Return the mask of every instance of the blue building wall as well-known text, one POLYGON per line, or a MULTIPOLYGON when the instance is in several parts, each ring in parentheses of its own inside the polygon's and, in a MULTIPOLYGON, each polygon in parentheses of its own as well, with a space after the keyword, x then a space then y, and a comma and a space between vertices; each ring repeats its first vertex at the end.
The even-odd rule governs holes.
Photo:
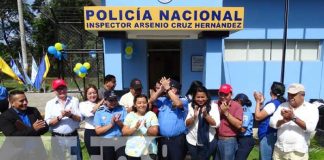
POLYGON ((130 83, 133 78, 137 78, 141 80, 143 85, 143 91, 147 91, 149 89, 148 86, 148 81, 147 56, 147 45, 146 40, 124 40, 125 43, 129 42, 129 41, 133 43, 134 52, 131 59, 127 59, 124 57, 125 53, 123 51, 123 56, 122 60, 123 64, 122 69, 124 77, 123 78, 124 89, 129 87, 130 83))
POLYGON ((182 60, 181 69, 181 77, 182 89, 182 93, 185 94, 189 88, 192 81, 195 80, 203 81, 203 72, 192 72, 191 69, 191 57, 194 55, 200 55, 205 56, 206 49, 205 48, 206 44, 204 40, 182 40, 181 45, 181 62, 182 60))
MULTIPOLYGON (((227 0, 222 4, 225 6, 245 6, 245 29, 241 31, 235 32, 230 35, 226 40, 247 40, 251 39, 256 40, 269 39, 267 40, 282 39, 283 37, 283 29, 284 1, 273 1, 269 0, 253 1, 253 3, 242 0, 227 0)), ((255 62, 248 61, 244 62, 225 62, 224 64, 226 79, 226 83, 232 83, 235 91, 245 92, 253 99, 252 93, 254 89, 265 93, 267 99, 269 100, 269 89, 273 81, 280 81, 281 62, 265 61, 267 62, 255 62), (239 70, 245 70, 248 72, 240 72, 239 70), (239 77, 244 77, 243 80, 239 77)), ((319 21, 324 13, 324 1, 311 0, 306 2, 301 0, 290 1, 289 23, 288 34, 288 39, 301 40, 324 40, 324 21, 319 21)), ((323 44, 321 50, 321 61, 307 61, 297 62, 287 61, 285 69, 285 80, 284 82, 287 87, 290 83, 297 82, 304 84, 306 89, 306 99, 315 98, 323 98, 324 96, 323 87, 321 83, 323 80, 323 44)))
MULTIPOLYGON (((182 92, 184 94, 193 80, 202 80, 208 89, 217 89, 221 83, 228 83, 232 85, 234 90, 234 94, 242 92, 247 94, 253 100, 253 91, 260 91, 264 93, 268 101, 270 99, 269 90, 273 81, 280 81, 281 61, 255 61, 233 62, 223 61, 224 45, 224 39, 205 39, 201 40, 182 40, 181 45, 181 79, 183 86, 182 92), (191 72, 191 55, 205 55, 205 67, 203 72, 191 72)), ((321 44, 321 57, 320 61, 293 61, 286 62, 285 79, 285 84, 287 88, 290 83, 299 82, 305 85, 306 89, 306 99, 315 98, 324 98, 324 87, 321 83, 324 79, 323 59, 324 50, 323 46, 324 32, 324 21, 321 20, 324 13, 324 1, 312 0, 307 1, 298 0, 290 1, 288 38, 294 40, 320 40, 321 44)), ((206 6, 245 7, 245 29, 241 31, 233 32, 225 40, 273 40, 282 39, 283 35, 283 17, 284 1, 262 0, 257 1, 233 0, 220 1, 212 0, 196 1, 198 0, 174 0, 168 4, 162 4, 155 0, 144 1, 142 0, 110 0, 105 2, 107 6, 206 6)), ((135 53, 133 59, 127 61, 123 56, 123 47, 126 40, 116 40, 104 38, 105 50, 105 68, 106 74, 111 73, 117 76, 117 89, 121 90, 128 87, 130 80, 135 77, 140 78, 143 82, 145 91, 148 89, 147 82, 148 77, 146 52, 147 44, 145 40, 135 40, 135 53)))

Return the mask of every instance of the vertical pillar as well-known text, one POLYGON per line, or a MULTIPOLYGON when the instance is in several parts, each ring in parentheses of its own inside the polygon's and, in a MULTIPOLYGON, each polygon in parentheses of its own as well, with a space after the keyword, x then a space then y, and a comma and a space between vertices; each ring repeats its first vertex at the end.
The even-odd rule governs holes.
POLYGON ((220 37, 219 39, 206 39, 206 49, 205 64, 203 76, 203 81, 205 84, 206 88, 211 89, 218 89, 224 78, 222 78, 223 63, 222 62, 223 56, 222 58, 223 48, 223 41, 220 37))
POLYGON ((123 83, 122 64, 122 46, 123 42, 122 39, 116 39, 104 38, 104 67, 105 75, 110 74, 114 75, 116 77, 117 85, 115 88, 115 90, 123 90, 123 83))

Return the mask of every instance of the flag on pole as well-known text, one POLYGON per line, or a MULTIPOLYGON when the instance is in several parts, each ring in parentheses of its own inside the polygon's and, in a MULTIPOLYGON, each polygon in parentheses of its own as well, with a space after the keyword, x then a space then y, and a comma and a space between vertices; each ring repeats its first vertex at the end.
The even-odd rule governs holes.
POLYGON ((0 57, 0 68, 1 72, 5 73, 6 74, 12 78, 16 80, 21 84, 23 84, 23 83, 20 78, 16 75, 6 62, 0 57))
POLYGON ((45 55, 42 59, 38 68, 38 71, 35 79, 34 86, 37 90, 40 90, 44 76, 45 76, 45 78, 48 71, 50 69, 46 67, 48 66, 48 67, 50 66, 49 61, 47 55, 45 55))
POLYGON ((45 60, 46 70, 43 76, 43 78, 47 78, 46 77, 50 68, 50 64, 49 59, 46 53, 45 55, 45 60))
POLYGON ((32 63, 31 78, 31 83, 34 84, 38 70, 38 67, 36 62, 33 56, 32 57, 32 63))
POLYGON ((25 85, 26 83, 26 82, 23 76, 20 72, 13 58, 11 58, 10 63, 11 68, 13 71, 19 78, 25 85))

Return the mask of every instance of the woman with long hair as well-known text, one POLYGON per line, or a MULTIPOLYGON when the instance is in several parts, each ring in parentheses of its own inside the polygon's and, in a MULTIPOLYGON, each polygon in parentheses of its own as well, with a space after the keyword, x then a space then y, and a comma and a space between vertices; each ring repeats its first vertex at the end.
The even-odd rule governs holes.
POLYGON ((152 154, 157 154, 157 147, 155 143, 154 139, 149 138, 146 136, 156 136, 158 133, 158 120, 156 114, 149 110, 148 105, 148 99, 146 95, 141 94, 134 97, 134 102, 133 111, 127 114, 124 122, 124 126, 122 130, 123 136, 129 136, 126 145, 125 152, 129 160, 134 159, 141 159, 141 156, 152 154))
POLYGON ((93 155, 100 155, 100 148, 98 147, 91 147, 91 137, 93 136, 97 136, 95 129, 94 122, 93 124, 94 115, 97 109, 103 104, 103 100, 100 100, 98 94, 98 90, 96 86, 91 84, 89 84, 87 88, 84 91, 85 98, 84 101, 79 104, 79 108, 82 115, 84 119, 85 123, 84 139, 87 150, 90 156, 93 155))
POLYGON ((254 97, 256 102, 255 113, 255 118, 258 122, 259 120, 258 129, 258 135, 260 143, 260 159, 263 160, 271 160, 275 143, 277 139, 277 130, 269 126, 270 119, 280 104, 286 101, 286 100, 283 96, 285 92, 285 87, 283 83, 277 82, 273 82, 270 92, 271 100, 261 107, 264 101, 264 97, 260 92, 256 92, 254 93, 254 97))
POLYGON ((216 151, 217 140, 215 139, 216 129, 220 125, 220 120, 218 108, 216 103, 211 103, 211 98, 207 90, 204 86, 198 86, 193 93, 193 99, 191 103, 189 103, 189 110, 186 119, 185 123, 189 130, 189 132, 186 136, 187 143, 189 152, 191 156, 191 159, 196 160, 209 160, 210 156, 216 151))
POLYGON ((237 139, 238 143, 238 150, 236 151, 235 160, 246 160, 248 157, 255 144, 253 137, 253 122, 254 120, 252 112, 250 109, 252 103, 249 99, 248 96, 242 93, 241 93, 237 95, 236 96, 233 100, 238 102, 242 106, 243 110, 243 119, 242 126, 240 130, 240 134, 239 134, 237 139))

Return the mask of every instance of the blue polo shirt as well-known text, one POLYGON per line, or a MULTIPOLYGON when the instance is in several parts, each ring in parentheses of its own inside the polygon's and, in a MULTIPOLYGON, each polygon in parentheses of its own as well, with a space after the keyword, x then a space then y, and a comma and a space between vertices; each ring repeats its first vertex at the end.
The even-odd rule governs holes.
POLYGON ((25 125, 31 127, 32 126, 27 114, 23 112, 21 112, 18 110, 14 108, 14 109, 17 113, 20 118, 25 125))
POLYGON ((253 134, 253 115, 251 110, 249 110, 251 109, 245 106, 243 106, 243 117, 242 128, 243 126, 246 130, 245 132, 240 134, 240 136, 252 136, 253 134))
MULTIPOLYGON (((107 125, 111 123, 112 116, 114 116, 117 114, 121 114, 120 119, 123 123, 127 113, 124 107, 120 106, 120 105, 113 108, 114 109, 109 109, 104 105, 103 104, 96 112, 94 118, 94 125, 97 126, 102 126, 107 125)), ((110 138, 122 136, 121 128, 116 124, 115 124, 113 128, 110 129, 105 133, 101 135, 100 136, 104 138, 110 138)))
POLYGON ((180 98, 183 104, 183 108, 177 108, 172 106, 172 100, 166 97, 159 97, 156 102, 157 107, 158 105, 159 112, 158 117, 159 125, 160 135, 166 137, 172 137, 177 136, 183 133, 186 133, 187 129, 185 125, 185 119, 187 115, 188 111, 188 102, 186 98, 180 98))

